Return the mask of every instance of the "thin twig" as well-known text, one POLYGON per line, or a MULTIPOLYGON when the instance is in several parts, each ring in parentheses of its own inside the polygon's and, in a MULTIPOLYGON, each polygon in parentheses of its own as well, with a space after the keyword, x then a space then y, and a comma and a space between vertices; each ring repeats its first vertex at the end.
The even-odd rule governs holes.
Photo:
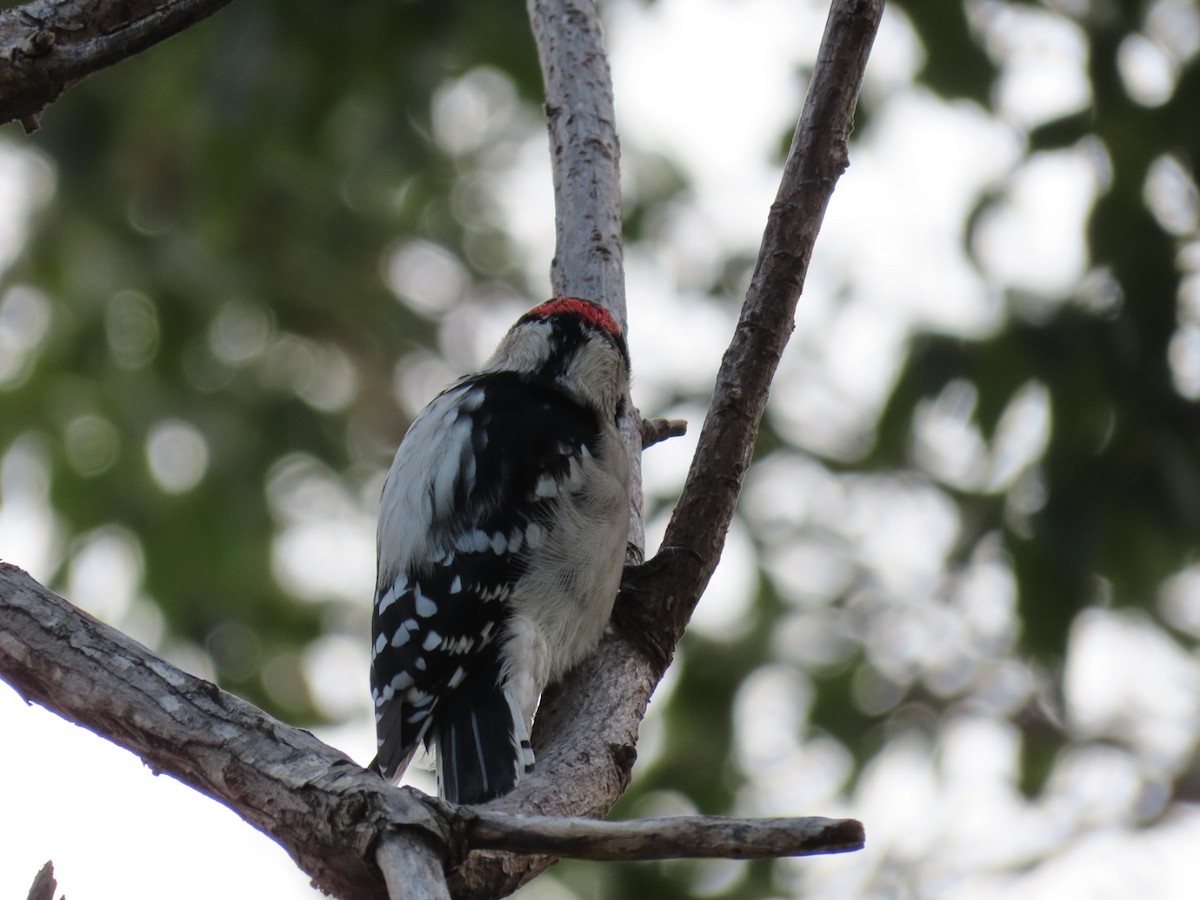
POLYGON ((687 431, 687 420, 679 419, 654 418, 641 420, 640 429, 642 450, 671 438, 685 435, 687 431))
POLYGON ((64 80, 77 79, 128 58, 180 32, 215 13, 228 4, 232 0, 170 0, 140 17, 129 19, 93 38, 76 42, 59 42, 46 67, 53 75, 64 80))

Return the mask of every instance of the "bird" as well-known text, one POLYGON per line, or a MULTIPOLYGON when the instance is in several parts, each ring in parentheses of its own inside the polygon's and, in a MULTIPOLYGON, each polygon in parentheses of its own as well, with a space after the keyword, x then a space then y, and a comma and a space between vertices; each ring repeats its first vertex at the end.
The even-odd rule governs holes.
POLYGON ((379 748, 373 767, 388 781, 397 783, 422 743, 435 752, 439 796, 453 804, 481 804, 509 793, 535 763, 529 735, 541 693, 595 649, 608 623, 620 584, 629 530, 629 458, 618 425, 629 404, 629 356, 622 329, 602 304, 575 297, 559 297, 535 306, 517 320, 482 367, 445 388, 416 416, 399 445, 382 489, 377 534, 377 574, 373 613, 370 680, 379 748))

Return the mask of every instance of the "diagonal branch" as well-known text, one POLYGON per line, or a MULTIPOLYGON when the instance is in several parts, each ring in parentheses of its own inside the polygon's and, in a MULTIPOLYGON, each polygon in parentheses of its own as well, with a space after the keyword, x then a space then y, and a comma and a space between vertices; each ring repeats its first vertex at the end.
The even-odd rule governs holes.
POLYGON ((0 124, 18 119, 29 133, 37 128, 37 116, 68 87, 88 75, 134 55, 204 19, 228 4, 228 0, 34 0, 28 3, 0 11, 0 124))
POLYGON ((801 117, 794 133, 777 196, 770 211, 752 279, 731 344, 719 369, 713 396, 681 496, 665 532, 663 547, 688 551, 665 554, 638 579, 639 597, 651 605, 633 613, 638 619, 654 626, 666 647, 676 645, 719 560, 726 535, 753 451, 775 371, 794 326, 794 316, 815 242, 835 184, 848 165, 848 141, 869 52, 882 15, 884 0, 833 0, 801 117))
POLYGON ((305 730, 286 725, 244 701, 157 658, 137 642, 72 606, 13 566, 0 561, 0 674, 21 696, 137 754, 153 771, 166 773, 226 805, 281 844, 322 889, 346 898, 379 896, 379 876, 366 861, 379 834, 407 827, 445 846, 453 830, 438 807, 426 805, 418 792, 396 790, 305 730))

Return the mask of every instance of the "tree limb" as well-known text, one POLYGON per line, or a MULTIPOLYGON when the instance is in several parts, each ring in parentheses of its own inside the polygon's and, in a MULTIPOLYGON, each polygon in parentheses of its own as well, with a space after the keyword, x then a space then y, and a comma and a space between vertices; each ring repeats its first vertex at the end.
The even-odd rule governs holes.
POLYGON ((448 898, 444 867, 456 864, 474 851, 506 850, 506 859, 537 859, 549 853, 595 859, 657 859, 683 857, 755 858, 839 852, 862 846, 862 826, 853 820, 807 819, 747 820, 695 817, 617 822, 507 814, 483 807, 457 807, 408 789, 397 790, 306 731, 288 726, 236 697, 161 660, 139 644, 74 607, 14 567, 0 561, 0 674, 23 696, 132 751, 156 772, 165 772, 227 806, 282 845, 319 888, 348 900, 401 896, 434 900, 448 898))
POLYGON ((413 832, 394 832, 385 836, 380 842, 376 852, 376 860, 381 870, 387 889, 388 896, 394 900, 450 900, 442 859, 445 848, 436 846, 413 832))
POLYGON ((37 874, 27 896, 27 900, 53 900, 57 887, 52 861, 47 861, 37 874))
POLYGON ((870 49, 882 15, 884 0, 834 0, 826 25, 802 114, 794 133, 777 196, 771 208, 752 279, 731 344, 726 351, 687 479, 663 538, 664 548, 687 548, 691 553, 671 553, 641 584, 640 601, 652 605, 640 619, 655 626, 670 647, 677 643, 719 560, 734 509, 754 448, 773 376, 794 326, 795 313, 814 244, 837 180, 848 165, 847 144, 870 49))
POLYGON ((554 295, 578 296, 603 302, 625 331, 627 327, 623 265, 622 221, 619 166, 620 148, 617 136, 611 79, 599 18, 591 0, 528 0, 527 9, 538 50, 546 94, 545 109, 549 133, 555 203, 556 253, 550 269, 554 295))
MULTIPOLYGON (((835 0, 804 109, 765 233, 759 261, 732 344, 724 357, 695 460, 667 533, 667 551, 641 569, 620 601, 622 614, 595 654, 543 699, 533 737, 539 765, 515 792, 475 812, 589 816, 604 816, 626 788, 636 753, 636 735, 645 707, 718 560, 766 403, 767 391, 788 335, 816 233, 834 184, 846 165, 846 146, 866 59, 882 9, 882 0, 835 0)), ((462 833, 470 817, 410 792, 394 790, 307 732, 284 725, 254 707, 157 659, 135 642, 80 612, 14 568, 0 563, 0 672, 21 694, 133 751, 148 763, 221 801, 280 842, 320 887, 347 898, 385 896, 381 870, 390 871, 400 848, 392 833, 443 848, 452 865, 472 849, 462 833)), ((621 298, 619 226, 609 233, 604 217, 590 212, 593 231, 568 233, 591 249, 579 261, 556 257, 555 292, 621 298), (573 290, 576 265, 585 273, 584 289, 573 290)), ((456 868, 449 886, 454 896, 491 897, 510 892, 553 862, 532 845, 517 853, 473 852, 456 868)), ((14 108, 6 87, 25 50, 9 44, 11 22, 0 13, 0 54, 10 47, 0 79, 0 112, 14 108)), ((611 122, 594 108, 564 103, 549 112, 566 127, 611 122)), ((598 42, 591 9, 565 0, 560 16, 598 42)), ((594 78, 604 52, 575 58, 572 77, 594 78)), ((585 173, 584 203, 613 185, 585 173)), ((616 138, 596 146, 599 158, 616 166, 616 138)), ((535 12, 550 0, 529 0, 535 12)), ((589 142, 585 132, 568 140, 589 142)))
POLYGON ((861 849, 865 839, 860 822, 816 817, 763 819, 746 819, 712 816, 687 816, 621 821, 498 814, 484 810, 473 813, 467 823, 467 839, 472 848, 506 850, 512 852, 546 853, 577 858, 612 861, 688 858, 756 859, 843 852, 861 849))
MULTIPOLYGON (((627 334, 627 315, 623 263, 622 218, 620 183, 620 147, 617 133, 611 76, 599 17, 592 0, 527 0, 527 9, 543 76, 555 208, 556 246, 550 272, 552 292, 557 296, 580 296, 604 304, 627 334)), ((630 401, 620 426, 631 465, 629 563, 639 563, 644 559, 645 541, 641 471, 641 440, 640 417, 630 401)))
MULTIPOLYGON (((664 538, 665 553, 645 565, 618 601, 617 623, 595 652, 560 684, 551 687, 541 701, 533 735, 538 762, 534 772, 511 794, 490 804, 491 809, 514 813, 533 811, 554 816, 605 816, 627 787, 636 753, 637 730, 649 700, 718 561, 765 408, 769 386, 790 333, 803 278, 829 197, 847 162, 846 145, 869 52, 882 14, 883 0, 834 0, 803 110, 764 235, 758 263, 732 343, 726 353, 689 476, 664 538)), ((451 877, 454 896, 482 898, 511 892, 552 864, 553 858, 473 854, 451 877)), ((579 5, 569 3, 569 22, 585 14, 579 5)), ((530 0, 531 16, 536 16, 546 0, 530 0)), ((552 137, 552 161, 560 168, 556 139, 552 137)), ((560 218, 572 212, 556 203, 560 218)), ((543 61, 544 72, 555 68, 543 61)))
POLYGON ((19 119, 28 133, 37 129, 37 115, 66 89, 85 76, 127 58, 191 26, 226 5, 229 0, 45 0, 35 1, 0 11, 0 124, 19 119))
POLYGON ((306 731, 286 725, 236 697, 157 658, 137 642, 74 607, 14 567, 0 561, 0 674, 19 694, 137 754, 155 773, 166 773, 237 811, 247 822, 277 840, 320 888, 343 898, 384 897, 379 873, 367 861, 380 834, 407 827, 443 845, 453 842, 453 829, 438 807, 426 805, 418 792, 394 789, 306 731))

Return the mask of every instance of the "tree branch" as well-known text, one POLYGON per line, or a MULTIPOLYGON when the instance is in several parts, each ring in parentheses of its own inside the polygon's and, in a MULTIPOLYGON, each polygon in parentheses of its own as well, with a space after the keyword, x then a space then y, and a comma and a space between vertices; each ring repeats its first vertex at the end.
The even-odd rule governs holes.
POLYGON ((865 840, 862 825, 858 821, 821 818, 738 819, 725 817, 685 816, 618 822, 591 819, 508 815, 479 810, 467 822, 467 839, 473 848, 507 850, 511 852, 546 853, 584 859, 613 861, 701 858, 757 859, 844 852, 861 849, 865 840))
MULTIPOLYGON (((620 147, 616 129, 612 84, 600 21, 592 0, 527 0, 527 9, 543 76, 555 206, 556 246, 550 274, 553 295, 582 297, 602 303, 627 333, 627 315, 623 263, 622 218, 620 184, 620 147)), ((645 543, 641 465, 640 416, 629 402, 620 426, 631 465, 629 563, 640 563, 644 557, 645 543)))
POLYGON ((231 0, 36 0, 0 12, 0 124, 19 119, 28 133, 36 129, 38 114, 68 87, 87 75, 128 58, 206 18, 231 0))
MULTIPOLYGON (((513 793, 490 804, 491 809, 513 813, 533 811, 552 816, 605 816, 626 788, 636 756, 637 730, 649 700, 718 561, 765 407, 769 386, 788 337, 811 252, 830 195, 847 162, 846 146, 869 51, 882 14, 883 0, 834 0, 804 107, 764 235, 758 263, 732 343, 726 353, 687 482, 664 539, 665 552, 639 570, 618 601, 617 623, 591 657, 543 697, 533 732, 538 765, 513 793)), ((451 876, 454 896, 483 898, 511 892, 553 863, 553 858, 474 854, 451 876)), ((569 2, 565 19, 599 41, 597 28, 575 24, 587 11, 569 2)), ((548 0, 530 0, 531 17, 546 16, 548 0)), ((548 82, 567 64, 542 62, 548 82)), ((556 207, 560 218, 574 213, 563 205, 556 175, 556 207)), ((551 137, 556 172, 561 168, 557 138, 551 137)), ((551 132, 564 113, 557 107, 551 111, 551 132)), ((579 54, 568 58, 596 63, 599 47, 589 57, 579 54)), ((595 69, 578 74, 584 83, 595 79, 595 69)), ((539 36, 539 52, 544 58, 556 44, 544 49, 539 36)), ((589 116, 579 121, 602 122, 604 116, 589 116)), ((567 265, 560 255, 556 270, 567 265)))
MULTIPOLYGON (((804 109, 765 232, 759 261, 733 341, 725 356, 693 466, 666 535, 666 551, 644 566, 623 593, 618 622, 593 656, 543 699, 533 736, 539 764, 513 793, 474 813, 541 813, 554 816, 603 816, 628 786, 640 720, 696 602, 716 566, 765 407, 767 391, 788 335, 820 221, 837 178, 846 166, 846 144, 866 60, 882 9, 882 0, 835 0, 804 109)), ((147 762, 227 805, 281 843, 321 888, 347 898, 385 896, 383 876, 405 878, 395 866, 404 842, 428 843, 453 865, 471 850, 468 813, 406 791, 396 791, 308 733, 282 724, 246 703, 157 659, 135 642, 80 612, 14 568, 0 563, 0 673, 23 695, 127 748, 147 762)), ((552 141, 557 170, 574 170, 585 187, 575 192, 575 177, 556 180, 557 204, 582 212, 560 216, 560 252, 552 274, 557 292, 623 301, 616 169, 617 147, 587 129, 611 130, 611 89, 606 110, 579 97, 547 103, 553 127, 566 130, 552 141), (565 254, 566 241, 590 248, 580 256, 565 254), (618 210, 614 227, 602 208, 618 210), (596 154, 590 161, 580 142, 596 154)), ((509 892, 547 867, 554 859, 529 853, 566 852, 562 844, 523 844, 519 853, 474 852, 455 871, 449 885, 454 896, 492 897, 509 892)), ((559 44, 572 69, 557 71, 586 82, 608 76, 593 9, 570 0, 550 10, 550 0, 529 0, 533 18, 559 16, 592 44, 559 44)), ((47 54, 59 39, 55 29, 25 31, 28 44, 13 44, 9 10, 0 19, 0 113, 20 106, 6 90, 31 50, 47 54)), ((22 9, 90 8, 83 0, 43 1, 22 9)), ((138 19, 157 7, 131 0, 122 9, 139 9, 138 19)), ((422 850, 412 865, 437 870, 422 850)), ((635 418, 631 438, 639 447, 642 437, 635 418)))
POLYGON ((376 854, 376 860, 381 870, 389 898, 411 900, 450 900, 442 859, 445 848, 436 846, 413 832, 395 832, 385 836, 380 842, 376 854))
POLYGON ((641 580, 638 601, 646 605, 638 619, 655 627, 666 645, 673 647, 678 641, 721 556, 724 541, 754 448, 773 377, 793 327, 796 308, 820 225, 837 180, 848 165, 847 144, 870 49, 882 15, 884 0, 833 0, 802 114, 795 130, 777 196, 771 208, 751 282, 732 341, 719 368, 713 396, 684 487, 664 535, 664 548, 686 548, 690 553, 671 553, 641 580))
POLYGON ((0 562, 0 674, 22 695, 132 751, 156 772, 166 772, 229 807, 282 845, 322 889, 347 900, 401 896, 434 900, 449 898, 444 869, 476 851, 508 850, 507 859, 539 859, 549 853, 595 859, 657 859, 681 857, 755 858, 839 852, 862 846, 862 826, 853 820, 805 819, 747 820, 695 817, 617 822, 507 814, 482 807, 457 807, 408 789, 397 790, 307 732, 284 724, 210 683, 176 669, 134 641, 70 605, 13 566, 0 562))
POLYGON ((654 418, 641 420, 640 425, 641 446, 643 450, 649 447, 673 437, 686 435, 687 427, 687 420, 677 419, 654 418))
POLYGON ((620 148, 617 136, 611 79, 599 18, 591 0, 528 0, 527 8, 539 55, 546 92, 545 110, 548 122, 555 203, 556 253, 550 269, 553 294, 584 297, 604 303, 625 331, 627 326, 623 266, 622 223, 619 166, 620 148))
POLYGON ((57 884, 54 874, 52 861, 48 861, 37 874, 27 896, 27 900, 54 900, 57 884))
POLYGON ((379 873, 367 863, 379 835, 401 828, 412 829, 443 846, 453 841, 451 825, 415 791, 397 791, 306 731, 286 725, 236 697, 155 657, 143 646, 67 603, 13 566, 0 561, 0 674, 19 694, 137 754, 155 773, 165 772, 233 809, 252 825, 277 840, 320 888, 343 898, 384 897, 379 873))

